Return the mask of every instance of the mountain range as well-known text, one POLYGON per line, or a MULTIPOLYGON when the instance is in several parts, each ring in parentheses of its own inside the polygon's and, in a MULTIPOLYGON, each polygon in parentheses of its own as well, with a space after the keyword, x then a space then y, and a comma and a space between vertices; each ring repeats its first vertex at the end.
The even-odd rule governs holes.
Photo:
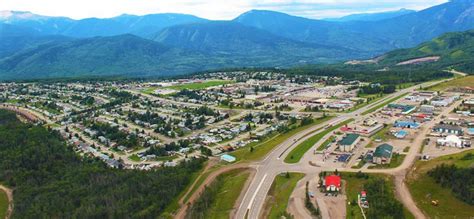
POLYGON ((394 11, 381 12, 377 13, 367 13, 353 14, 337 18, 331 18, 325 19, 323 20, 332 21, 344 22, 351 21, 376 21, 397 17, 403 15, 409 14, 417 11, 403 8, 402 9, 394 11))
POLYGON ((273 11, 251 10, 230 21, 212 21, 190 15, 178 14, 157 14, 141 16, 123 15, 106 19, 91 18, 79 20, 62 17, 50 17, 33 14, 29 12, 0 12, 0 79, 17 79, 116 75, 132 77, 145 76, 159 76, 190 73, 203 70, 234 67, 287 67, 318 63, 332 63, 352 59, 362 59, 378 56, 392 50, 412 47, 448 32, 461 31, 474 29, 474 0, 452 0, 452 1, 420 11, 401 10, 396 12, 356 15, 334 20, 318 20, 299 17, 273 11))

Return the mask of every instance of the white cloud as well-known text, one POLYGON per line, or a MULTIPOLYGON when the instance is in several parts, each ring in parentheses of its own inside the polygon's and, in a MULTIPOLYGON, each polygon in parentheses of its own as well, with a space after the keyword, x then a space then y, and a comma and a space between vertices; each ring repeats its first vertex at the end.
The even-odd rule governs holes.
POLYGON ((448 0, 232 0, 228 1, 220 0, 0 0, 0 10, 10 10, 31 11, 38 14, 54 16, 66 16, 74 18, 97 17, 110 17, 125 13, 143 15, 143 14, 173 12, 191 14, 210 19, 231 19, 246 11, 253 9, 264 9, 275 10, 301 16, 316 18, 341 16, 352 13, 369 12, 376 12, 404 8, 414 9, 418 10, 445 2, 448 0))

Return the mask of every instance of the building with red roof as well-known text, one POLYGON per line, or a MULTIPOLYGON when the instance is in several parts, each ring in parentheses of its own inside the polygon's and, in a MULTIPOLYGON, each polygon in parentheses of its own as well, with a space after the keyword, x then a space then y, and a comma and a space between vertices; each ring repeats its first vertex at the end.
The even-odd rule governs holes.
POLYGON ((325 177, 324 184, 326 188, 326 191, 330 191, 332 192, 339 191, 341 187, 341 177, 336 175, 330 175, 325 177))

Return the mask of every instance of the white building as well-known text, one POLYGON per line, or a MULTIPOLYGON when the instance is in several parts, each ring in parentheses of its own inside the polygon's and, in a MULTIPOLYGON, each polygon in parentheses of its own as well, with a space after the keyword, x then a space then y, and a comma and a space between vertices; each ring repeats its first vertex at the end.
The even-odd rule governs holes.
POLYGON ((453 135, 446 136, 448 137, 438 139, 437 142, 438 145, 443 146, 454 147, 463 148, 463 143, 461 139, 458 136, 454 135, 453 135))

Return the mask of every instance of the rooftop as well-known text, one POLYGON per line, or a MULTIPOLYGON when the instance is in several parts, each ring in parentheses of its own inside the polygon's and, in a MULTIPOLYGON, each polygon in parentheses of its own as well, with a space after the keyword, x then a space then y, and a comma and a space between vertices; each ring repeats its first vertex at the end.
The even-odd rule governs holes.
POLYGON ((383 157, 387 158, 391 157, 393 149, 393 146, 388 144, 381 144, 383 145, 379 145, 376 149, 373 156, 376 157, 383 157))
POLYGON ((340 145, 351 145, 358 139, 360 135, 358 134, 347 134, 347 135, 337 143, 340 145))

